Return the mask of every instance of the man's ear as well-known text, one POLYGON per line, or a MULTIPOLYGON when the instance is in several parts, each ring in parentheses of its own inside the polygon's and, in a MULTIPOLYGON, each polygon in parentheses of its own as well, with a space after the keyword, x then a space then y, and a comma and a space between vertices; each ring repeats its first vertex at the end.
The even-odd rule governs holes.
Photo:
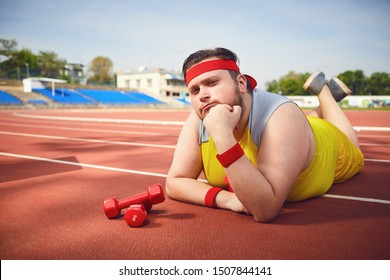
POLYGON ((237 77, 237 83, 241 93, 243 93, 247 92, 247 82, 248 82, 246 78, 243 74, 239 74, 237 77))

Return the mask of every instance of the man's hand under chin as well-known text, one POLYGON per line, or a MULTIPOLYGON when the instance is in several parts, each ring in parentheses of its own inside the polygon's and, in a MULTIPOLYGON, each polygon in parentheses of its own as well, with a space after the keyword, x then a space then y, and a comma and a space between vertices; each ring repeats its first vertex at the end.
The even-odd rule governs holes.
POLYGON ((229 137, 233 135, 233 132, 236 128, 240 119, 241 115, 241 107, 237 105, 231 106, 227 104, 219 104, 209 109, 209 112, 203 121, 206 129, 213 138, 214 139, 218 138, 229 137))

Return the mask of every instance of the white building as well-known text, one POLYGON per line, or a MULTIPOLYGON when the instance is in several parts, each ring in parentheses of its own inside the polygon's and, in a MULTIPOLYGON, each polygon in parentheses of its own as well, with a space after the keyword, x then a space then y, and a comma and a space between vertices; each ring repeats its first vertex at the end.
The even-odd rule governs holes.
POLYGON ((150 69, 144 67, 140 67, 138 71, 135 71, 130 73, 118 72, 117 75, 117 87, 120 88, 142 92, 152 95, 156 97, 166 97, 183 98, 188 96, 188 91, 185 82, 180 74, 170 72, 160 68, 150 69))

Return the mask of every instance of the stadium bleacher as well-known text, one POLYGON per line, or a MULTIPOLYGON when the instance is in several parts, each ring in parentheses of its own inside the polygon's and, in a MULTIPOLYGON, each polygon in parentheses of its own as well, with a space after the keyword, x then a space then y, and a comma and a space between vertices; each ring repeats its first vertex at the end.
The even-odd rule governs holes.
POLYGON ((146 94, 138 92, 131 92, 125 91, 124 94, 130 96, 135 99, 139 100, 141 104, 142 103, 146 103, 159 104, 163 103, 163 102, 152 97, 146 94))
POLYGON ((28 103, 32 104, 33 105, 48 105, 48 104, 45 100, 37 99, 31 99, 27 101, 29 102, 28 103))
POLYGON ((59 103, 68 104, 91 104, 95 103, 91 100, 84 97, 76 92, 72 91, 68 89, 56 89, 53 94, 52 90, 50 89, 44 88, 42 89, 33 89, 33 91, 37 92, 59 103))
POLYGON ((110 90, 105 90, 83 89, 77 89, 77 91, 95 100, 100 103, 107 104, 124 104, 133 103, 135 104, 140 103, 135 99, 129 96, 127 96, 123 94, 118 91, 110 90))
POLYGON ((188 101, 184 98, 176 98, 176 100, 186 105, 191 105, 191 102, 188 101))
POLYGON ((147 95, 142 93, 136 92, 126 92, 128 91, 123 92, 115 90, 106 90, 84 89, 77 89, 76 91, 81 93, 95 100, 100 103, 107 104, 139 104, 137 105, 146 104, 151 104, 164 103, 147 95))
POLYGON ((10 94, 4 91, 0 90, 0 105, 22 105, 23 103, 22 101, 10 94))
MULTIPOLYGON (((90 89, 77 89, 57 88, 53 91, 49 88, 32 88, 33 92, 38 93, 55 102, 66 105, 96 105, 100 104, 109 105, 138 105, 161 104, 165 103, 144 93, 138 92, 114 90, 90 89)), ((1 90, 0 91, 0 105, 23 105, 24 103, 13 95, 1 90)), ((26 99, 25 102, 34 105, 48 105, 47 101, 41 99, 33 98, 31 99, 26 99)))

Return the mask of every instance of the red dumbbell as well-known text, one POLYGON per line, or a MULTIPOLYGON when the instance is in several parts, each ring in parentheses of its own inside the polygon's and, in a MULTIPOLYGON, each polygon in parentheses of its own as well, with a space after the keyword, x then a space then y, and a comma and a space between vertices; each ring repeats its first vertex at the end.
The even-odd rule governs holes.
POLYGON ((144 209, 148 212, 146 213, 150 213, 153 205, 150 200, 148 200, 143 203, 141 204, 146 208, 144 209))
POLYGON ((141 227, 146 219, 147 215, 147 212, 144 205, 142 204, 134 204, 136 205, 131 205, 125 214, 124 218, 129 226, 132 227, 141 227))
POLYGON ((105 213, 108 218, 112 218, 116 217, 120 214, 121 210, 135 204, 145 204, 145 208, 151 210, 151 204, 157 204, 163 202, 165 198, 164 190, 160 184, 155 184, 148 187, 148 192, 142 193, 125 199, 119 200, 115 198, 111 198, 104 201, 103 206, 105 213))

